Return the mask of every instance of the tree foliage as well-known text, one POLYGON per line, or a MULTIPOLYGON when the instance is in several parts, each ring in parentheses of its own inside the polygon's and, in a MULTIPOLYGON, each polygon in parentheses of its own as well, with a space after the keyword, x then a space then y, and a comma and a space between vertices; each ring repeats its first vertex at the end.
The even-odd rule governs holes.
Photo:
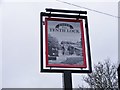
POLYGON ((82 78, 84 79, 83 80, 88 84, 90 88, 102 88, 104 90, 111 90, 111 88, 118 88, 118 82, 117 71, 117 67, 115 65, 111 64, 109 60, 108 60, 103 63, 100 62, 96 65, 95 66, 93 72, 91 74, 87 74, 87 76, 82 78))

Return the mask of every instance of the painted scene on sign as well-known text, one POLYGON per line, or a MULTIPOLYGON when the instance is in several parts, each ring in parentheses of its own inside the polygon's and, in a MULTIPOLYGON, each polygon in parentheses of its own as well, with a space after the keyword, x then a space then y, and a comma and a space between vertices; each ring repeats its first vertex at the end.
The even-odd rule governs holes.
POLYGON ((47 30, 48 34, 47 36, 48 36, 48 65, 57 65, 61 66, 70 65, 70 66, 75 65, 81 66, 85 64, 84 61, 84 57, 83 57, 84 55, 83 54, 85 53, 83 49, 84 49, 83 46, 83 41, 81 31, 81 26, 80 22, 77 22, 73 21, 75 22, 61 21, 54 21, 50 20, 47 22, 48 26, 47 30))

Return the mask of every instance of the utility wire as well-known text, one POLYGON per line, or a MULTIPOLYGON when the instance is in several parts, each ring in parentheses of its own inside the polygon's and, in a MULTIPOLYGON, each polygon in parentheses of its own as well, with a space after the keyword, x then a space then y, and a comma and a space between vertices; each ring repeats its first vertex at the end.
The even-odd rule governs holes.
POLYGON ((120 17, 109 14, 104 12, 98 11, 94 9, 92 9, 78 5, 67 2, 59 0, 56 0, 56 1, 67 4, 73 6, 86 9, 91 11, 95 12, 106 15, 116 18, 120 18, 120 17))

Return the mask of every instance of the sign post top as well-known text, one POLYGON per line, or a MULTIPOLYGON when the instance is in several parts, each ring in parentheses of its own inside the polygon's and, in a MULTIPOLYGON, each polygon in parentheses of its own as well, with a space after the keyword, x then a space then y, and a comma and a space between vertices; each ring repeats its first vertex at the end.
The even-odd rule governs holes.
POLYGON ((69 10, 58 9, 46 8, 46 12, 54 12, 67 13, 74 13, 83 14, 87 14, 87 11, 81 11, 69 10))

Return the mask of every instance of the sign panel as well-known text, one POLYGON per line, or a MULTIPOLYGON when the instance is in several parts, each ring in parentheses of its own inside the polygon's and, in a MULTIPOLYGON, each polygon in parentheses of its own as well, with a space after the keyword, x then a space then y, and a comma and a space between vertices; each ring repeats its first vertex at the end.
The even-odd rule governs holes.
POLYGON ((70 68, 86 68, 87 66, 86 61, 86 57, 85 42, 84 37, 83 22, 82 20, 72 19, 68 19, 52 18, 45 18, 45 37, 46 59, 46 67, 53 67, 70 68))

